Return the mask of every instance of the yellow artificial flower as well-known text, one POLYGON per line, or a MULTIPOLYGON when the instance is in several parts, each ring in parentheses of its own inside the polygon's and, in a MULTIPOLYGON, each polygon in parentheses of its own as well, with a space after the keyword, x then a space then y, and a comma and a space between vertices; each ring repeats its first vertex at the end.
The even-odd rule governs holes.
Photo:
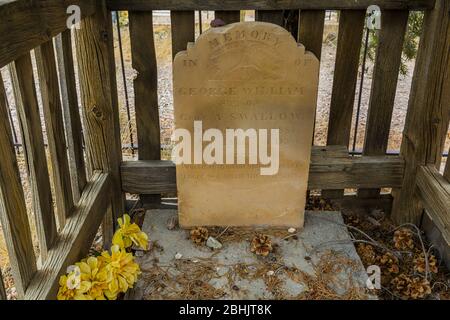
POLYGON ((88 291, 84 294, 85 298, 89 300, 105 300, 104 291, 108 288, 107 281, 107 272, 105 268, 105 264, 102 257, 89 257, 76 264, 77 267, 79 267, 81 274, 81 281, 85 281, 90 283, 90 287, 88 291))
POLYGON ((83 295, 90 290, 91 285, 89 281, 84 281, 80 279, 80 275, 75 270, 67 275, 61 276, 59 282, 60 287, 57 296, 57 300, 85 300, 83 295))
POLYGON ((118 218, 119 229, 115 233, 112 241, 113 245, 117 245, 121 248, 127 248, 131 247, 133 243, 137 246, 147 250, 148 245, 148 237, 145 233, 140 230, 139 226, 135 223, 131 223, 130 215, 126 214, 122 218, 118 218))
POLYGON ((105 250, 102 254, 105 263, 105 267, 107 274, 107 279, 108 289, 103 292, 108 299, 112 300, 116 299, 119 293, 125 293, 130 288, 132 288, 136 281, 138 276, 141 272, 138 264, 134 260, 134 256, 130 253, 126 252, 124 248, 122 248, 118 245, 113 245, 111 248, 111 254, 105 250))

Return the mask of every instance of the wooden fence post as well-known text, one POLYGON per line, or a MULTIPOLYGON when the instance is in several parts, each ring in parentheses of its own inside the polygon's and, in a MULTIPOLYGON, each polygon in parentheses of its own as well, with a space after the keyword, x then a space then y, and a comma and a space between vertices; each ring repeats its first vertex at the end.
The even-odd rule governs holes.
POLYGON ((120 175, 121 147, 116 80, 113 45, 112 22, 111 14, 106 9, 105 1, 98 1, 98 6, 95 14, 82 20, 80 28, 76 33, 76 44, 78 65, 84 121, 86 126, 84 135, 87 149, 87 157, 92 169, 111 173, 112 182, 111 203, 112 215, 105 215, 103 226, 104 245, 110 244, 115 221, 123 214, 124 199, 121 189, 120 175))
POLYGON ((394 197, 392 215, 393 219, 397 222, 407 222, 418 223, 421 215, 422 210, 419 200, 415 195, 416 187, 416 178, 419 166, 428 164, 439 166, 448 126, 450 110, 449 106, 450 94, 450 0, 436 0, 434 9, 425 12, 423 29, 411 89, 408 110, 401 149, 401 155, 405 160, 405 173, 401 189, 393 190, 394 197))

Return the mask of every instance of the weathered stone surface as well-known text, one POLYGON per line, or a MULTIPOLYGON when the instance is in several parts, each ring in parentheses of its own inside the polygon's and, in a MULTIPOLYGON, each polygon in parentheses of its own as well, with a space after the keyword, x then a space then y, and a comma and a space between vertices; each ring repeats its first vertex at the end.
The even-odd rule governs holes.
POLYGON ((319 63, 316 57, 296 42, 286 30, 276 25, 259 22, 242 22, 208 30, 184 51, 177 54, 174 63, 174 100, 176 129, 185 128, 193 135, 191 150, 184 152, 192 159, 192 164, 177 164, 177 178, 180 226, 186 227, 203 225, 238 226, 264 225, 298 227, 303 226, 303 220, 315 107, 317 95, 319 63), (228 144, 223 149, 220 139, 199 139, 204 131, 213 128, 218 129, 223 135, 223 142, 227 140, 226 129, 244 129, 250 136, 254 133, 258 141, 256 159, 248 152, 252 145, 248 139, 244 139, 246 153, 239 163, 239 153, 228 144), (272 129, 279 129, 279 166, 276 168, 276 136, 271 137, 272 129), (198 136, 194 138, 194 121, 201 121, 202 128, 196 127, 198 136), (206 153, 212 155, 211 164, 206 164, 202 156, 206 153), (273 157, 271 163, 265 162, 261 154, 273 157), (272 144, 262 143, 261 136, 267 137, 272 144))
MULTIPOLYGON (((186 287, 197 281, 186 282, 182 280, 188 277, 198 277, 200 281, 206 281, 215 288, 226 293, 220 299, 267 299, 282 298, 271 290, 262 275, 250 280, 239 276, 227 277, 228 272, 233 276, 238 266, 247 266, 251 274, 264 268, 266 276, 275 276, 281 283, 277 292, 287 299, 297 299, 308 288, 308 284, 301 277, 295 281, 287 275, 285 267, 299 270, 296 274, 304 272, 313 277, 322 277, 316 267, 327 255, 330 250, 336 254, 326 259, 338 271, 330 276, 333 280, 326 284, 344 298, 351 289, 366 287, 367 275, 339 212, 305 212, 305 227, 296 234, 289 233, 287 229, 282 232, 271 229, 254 228, 254 232, 244 232, 247 228, 233 229, 233 233, 238 234, 242 230, 241 240, 231 241, 223 236, 219 238, 223 245, 221 249, 213 250, 205 245, 196 245, 189 239, 189 231, 181 229, 167 230, 165 223, 168 217, 176 217, 177 210, 161 210, 155 209, 147 212, 142 228, 157 245, 137 259, 143 272, 135 286, 136 295, 130 297, 136 299, 185 299, 186 287), (270 237, 276 251, 263 258, 252 253, 250 243, 255 232, 262 232, 270 237), (207 265, 215 275, 202 274, 207 265), (182 255, 176 260, 176 254, 182 255), (235 290, 235 286, 240 290, 235 290)), ((196 299, 212 299, 209 295, 199 295, 196 299)), ((319 292, 316 298, 321 298, 319 292)), ((193 290, 199 288, 194 285, 193 290)))

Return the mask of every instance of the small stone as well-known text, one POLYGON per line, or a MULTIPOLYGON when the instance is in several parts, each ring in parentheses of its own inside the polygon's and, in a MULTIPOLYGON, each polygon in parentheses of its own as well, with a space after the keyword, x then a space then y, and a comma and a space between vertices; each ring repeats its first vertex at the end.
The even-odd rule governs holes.
POLYGON ((296 229, 292 227, 288 229, 288 232, 291 233, 291 234, 296 232, 296 229))
POLYGON ((273 270, 269 270, 266 274, 268 275, 266 276, 273 276, 274 275, 274 271, 273 270))
POLYGON ((215 238, 210 236, 207 240, 206 245, 211 248, 215 250, 217 249, 221 249, 222 248, 222 244, 216 239, 215 238))
POLYGON ((175 258, 177 260, 181 259, 183 256, 181 253, 176 253, 175 258))

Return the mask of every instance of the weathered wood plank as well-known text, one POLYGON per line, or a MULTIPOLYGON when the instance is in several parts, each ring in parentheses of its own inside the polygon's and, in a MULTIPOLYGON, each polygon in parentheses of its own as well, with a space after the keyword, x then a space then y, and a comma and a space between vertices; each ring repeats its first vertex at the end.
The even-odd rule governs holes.
POLYGON ((241 21, 240 20, 240 11, 238 10, 219 10, 215 11, 215 19, 220 19, 226 23, 227 24, 228 24, 241 21))
POLYGON ((443 234, 436 225, 436 224, 430 216, 426 210, 421 221, 421 230, 423 230, 426 236, 428 241, 433 245, 433 247, 437 249, 440 255, 441 260, 445 263, 448 269, 450 269, 450 249, 449 251, 450 243, 444 238, 443 234))
POLYGON ((275 24, 282 26, 284 25, 284 21, 283 10, 256 10, 255 15, 255 20, 258 21, 267 22, 275 24))
MULTIPOLYGON (((338 38, 332 93, 330 107, 330 113, 328 125, 327 145, 341 145, 348 146, 350 137, 356 85, 358 76, 358 70, 360 55, 360 51, 365 19, 365 10, 344 10, 340 12, 338 38)), ((322 195, 329 198, 339 198, 343 196, 344 190, 323 190, 322 195)))
POLYGON ((34 50, 36 57, 39 79, 41 92, 46 130, 52 165, 53 182, 56 202, 57 212, 60 228, 64 227, 66 219, 71 213, 74 205, 66 145, 65 134, 59 89, 59 85, 53 42, 50 40, 34 50))
POLYGON ((150 10, 279 10, 288 9, 333 10, 342 10, 346 9, 365 10, 371 5, 377 5, 383 9, 429 9, 434 7, 434 0, 336 0, 280 0, 276 1, 258 0, 211 0, 207 1, 197 0, 107 0, 109 10, 141 10, 145 11, 150 10))
POLYGON ((59 277, 66 272, 66 268, 70 265, 83 258, 88 254, 90 247, 110 202, 110 197, 112 193, 112 176, 108 173, 102 173, 96 172, 87 184, 85 189, 76 208, 76 212, 67 219, 66 225, 62 230, 54 248, 50 252, 47 260, 33 278, 26 292, 25 299, 32 300, 55 299, 57 293, 59 277))
POLYGON ((171 22, 172 44, 172 59, 179 52, 187 49, 187 42, 195 42, 195 11, 171 11, 171 22))
POLYGON ((416 62, 411 89, 401 148, 401 156, 406 160, 405 173, 401 189, 393 190, 394 198, 392 216, 396 222, 418 222, 422 212, 419 201, 415 196, 417 166, 434 164, 437 168, 440 164, 449 121, 450 111, 448 101, 450 101, 450 18, 449 14, 450 0, 437 0, 435 9, 425 12, 423 29, 416 62))
MULTIPOLYGON (((8 119, 8 106, 6 103, 6 96, 1 75, 0 76, 0 153, 2 157, 2 161, 0 167, 0 219, 8 252, 16 287, 19 295, 23 297, 25 291, 31 279, 36 271, 36 262, 31 237, 31 233, 27 215, 24 196, 14 148, 12 138, 12 133, 10 123, 8 119)), ((0 299, 6 296, 0 274, 0 299)))
POLYGON ((43 261, 47 255, 48 251, 52 245, 57 234, 49 176, 40 117, 33 76, 32 64, 30 55, 29 53, 17 59, 14 63, 10 65, 10 71, 12 77, 17 110, 19 117, 19 122, 28 172, 33 198, 33 209, 35 216, 40 248, 40 253, 43 261))
POLYGON ((421 166, 418 170, 417 177, 417 185, 419 194, 422 202, 430 217, 439 229, 447 243, 450 244, 450 184, 439 172, 434 165, 429 165, 425 166, 421 166))
POLYGON ((323 35, 325 14, 325 10, 301 10, 300 14, 299 23, 299 37, 298 41, 304 45, 307 50, 315 54, 320 62, 322 49, 323 35))
MULTIPOLYGON (((130 35, 131 42, 132 62, 133 69, 137 71, 137 75, 134 79, 135 107, 138 147, 138 160, 159 160, 161 156, 160 145, 160 130, 157 83, 157 63, 154 43, 153 32, 152 12, 137 12, 129 11, 130 35)), ((141 200, 145 203, 159 202, 159 196, 148 196, 142 195, 141 200)))
POLYGON ((0 300, 7 300, 7 296, 4 284, 1 269, 0 271, 0 300))
POLYGON ((21 0, 17 0, 4 3, 0 3, 0 33, 2 37, 0 44, 0 67, 4 66, 32 49, 49 40, 67 28, 67 20, 70 15, 66 12, 69 5, 76 5, 80 7, 81 19, 94 13, 96 9, 96 0, 41 0, 37 1, 21 0))
POLYGON ((76 37, 77 58, 81 91, 81 100, 83 108, 83 115, 85 128, 84 137, 88 162, 92 170, 100 170, 111 173, 112 186, 111 199, 111 210, 113 217, 106 215, 104 225, 104 242, 108 243, 112 234, 114 223, 123 213, 124 197, 120 189, 120 176, 121 148, 117 88, 115 68, 111 14, 107 11, 104 1, 98 1, 100 7, 94 15, 81 20, 81 29, 75 31, 76 37))
MULTIPOLYGON (((313 147, 309 177, 309 189, 318 189, 331 188, 335 189, 346 188, 373 187, 389 187, 398 186, 401 182, 403 175, 403 168, 404 164, 403 160, 398 157, 390 157, 386 156, 376 157, 343 157, 341 152, 328 151, 326 147, 321 148, 313 147)), ((122 177, 122 188, 124 192, 137 193, 170 192, 176 191, 176 182, 175 165, 170 161, 126 161, 122 163, 121 171, 122 177)))
POLYGON ((69 165, 71 173, 72 188, 75 202, 77 203, 87 182, 82 136, 82 128, 76 88, 76 82, 72 49, 71 30, 67 30, 55 38, 55 43, 57 58, 62 101, 63 113, 65 124, 66 135, 69 157, 69 165))
POLYGON ((359 198, 356 193, 354 194, 345 194, 342 198, 336 199, 331 200, 332 204, 338 208, 344 210, 348 210, 355 213, 364 213, 369 214, 373 210, 382 210, 386 215, 390 215, 393 199, 391 194, 381 194, 374 198, 359 198))
POLYGON ((450 163, 449 156, 447 156, 446 164, 444 170, 443 176, 448 180, 446 181, 450 181, 450 163))
MULTIPOLYGON (((382 11, 382 22, 377 49, 376 58, 374 67, 366 128, 363 155, 373 156, 376 155, 383 155, 386 153, 397 85, 402 54, 404 38, 408 19, 408 11, 390 11, 382 11)), ((373 197, 379 194, 379 189, 372 190, 359 190, 358 195, 362 197, 373 197)))

